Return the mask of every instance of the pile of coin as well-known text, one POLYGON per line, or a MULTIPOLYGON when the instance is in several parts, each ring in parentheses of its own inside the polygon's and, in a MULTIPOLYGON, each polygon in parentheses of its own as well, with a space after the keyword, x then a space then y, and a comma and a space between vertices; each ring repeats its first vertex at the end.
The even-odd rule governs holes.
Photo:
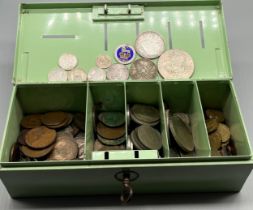
POLYGON ((234 143, 231 138, 231 135, 229 126, 225 124, 225 118, 222 111, 212 109, 208 109, 205 111, 206 119, 206 127, 208 132, 210 145, 211 147, 211 152, 212 156, 223 156, 236 155, 236 149, 234 143))
POLYGON ((13 145, 11 149, 10 156, 10 161, 34 161, 57 160, 63 160, 84 159, 85 157, 84 142, 85 144, 84 134, 84 130, 85 118, 83 113, 70 113, 60 111, 56 112, 50 112, 42 114, 33 114, 24 116, 21 122, 21 130, 17 140, 13 145))
POLYGON ((100 112, 97 117, 97 119, 94 119, 96 128, 96 135, 97 139, 94 143, 94 151, 101 151, 120 150, 125 149, 125 145, 124 145, 126 140, 125 133, 125 116, 124 114, 120 112, 115 112, 109 111, 107 112, 100 112))
POLYGON ((160 121, 160 115, 158 109, 154 107, 149 105, 139 104, 134 104, 131 108, 129 112, 131 120, 132 120, 135 124, 129 136, 130 140, 136 150, 157 150, 161 149, 162 145, 162 138, 160 132, 155 128, 153 127, 158 125, 160 121))
POLYGON ((190 117, 188 114, 184 113, 178 113, 170 114, 169 110, 166 110, 166 119, 167 127, 169 130, 169 134, 171 135, 170 144, 170 156, 173 157, 181 157, 194 156, 195 154, 195 148, 191 127, 191 122, 190 117))
POLYGON ((78 65, 78 61, 77 57, 73 54, 67 53, 65 53, 61 55, 58 61, 58 68, 53 70, 48 73, 48 81, 54 82, 59 81, 85 81, 87 80, 87 76, 85 72, 82 68, 77 67, 78 65))

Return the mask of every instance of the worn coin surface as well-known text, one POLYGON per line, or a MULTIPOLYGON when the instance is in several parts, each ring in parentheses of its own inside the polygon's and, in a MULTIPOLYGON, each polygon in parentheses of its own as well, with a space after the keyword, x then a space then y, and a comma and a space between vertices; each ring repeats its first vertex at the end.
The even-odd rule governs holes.
POLYGON ((174 115, 169 118, 171 118, 170 123, 170 129, 173 136, 176 142, 180 148, 186 152, 191 152, 193 151, 195 146, 194 143, 192 134, 188 127, 182 120, 182 119, 175 115, 174 115))
POLYGON ((219 132, 216 131, 210 134, 209 135, 209 139, 210 145, 212 150, 217 150, 221 147, 222 139, 222 138, 219 132))
POLYGON ((56 137, 56 131, 52 129, 50 129, 44 126, 40 126, 32 129, 28 131, 25 137, 25 141, 28 146, 32 148, 38 149, 47 147, 53 143, 55 141, 56 137))
POLYGON ((110 146, 102 144, 99 140, 95 140, 94 145, 94 151, 104 151, 119 150, 124 150, 125 148, 126 147, 122 144, 120 145, 110 146))
POLYGON ((218 122, 224 122, 225 119, 223 113, 220 111, 211 109, 207 109, 206 112, 206 116, 211 119, 215 118, 215 120, 216 118, 218 122))
POLYGON ((74 69, 68 72, 68 80, 71 81, 85 81, 87 80, 87 76, 84 70, 79 68, 75 68, 77 69, 74 69))
POLYGON ((159 57, 164 51, 165 49, 165 44, 163 39, 158 33, 150 31, 148 31, 140 34, 137 38, 135 44, 135 48, 138 54, 142 57, 151 59, 159 57))
POLYGON ((96 60, 96 65, 98 68, 105 69, 111 66, 112 64, 112 60, 110 56, 106 55, 99 55, 96 60))
POLYGON ((125 136, 123 136, 117 139, 108 139, 101 137, 103 136, 97 135, 98 140, 105 145, 113 146, 118 145, 119 145, 123 144, 126 140, 125 136))
POLYGON ((21 126, 24 128, 30 129, 33 128, 41 126, 42 122, 41 124, 41 115, 39 114, 32 114, 34 115, 30 115, 24 116, 21 122, 21 126))
POLYGON ((154 79, 158 76, 157 75, 158 70, 156 65, 151 60, 143 58, 139 59, 138 59, 131 64, 130 71, 130 77, 135 80, 149 80, 154 79))
POLYGON ((103 123, 99 122, 97 125, 97 133, 102 137, 106 139, 112 139, 110 140, 117 139, 118 139, 122 137, 123 135, 124 137, 125 131, 125 125, 119 127, 113 128, 105 126, 103 123))
POLYGON ((126 66, 122 64, 112 64, 108 69, 106 75, 107 73, 107 79, 110 80, 127 80, 129 76, 129 72, 127 66, 126 66))
POLYGON ((132 106, 131 110, 130 110, 132 115, 133 115, 139 120, 143 122, 148 124, 149 123, 153 123, 158 121, 159 119, 160 121, 160 115, 158 109, 154 107, 149 105, 140 104, 136 104, 132 106))
POLYGON ((31 149, 30 147, 23 145, 20 148, 21 152, 26 156, 32 158, 40 158, 45 156, 51 152, 53 150, 54 146, 55 145, 52 145, 46 148, 42 149, 31 149))
POLYGON ((222 123, 219 123, 217 130, 217 132, 221 133, 220 134, 222 139, 222 143, 225 143, 229 141, 230 139, 231 133, 230 135, 230 130, 228 126, 222 123))
POLYGON ((106 126, 113 127, 118 127, 124 124, 125 122, 125 115, 123 113, 119 112, 101 112, 98 116, 99 121, 106 125, 106 126))
POLYGON ((52 71, 48 73, 48 81, 54 82, 55 80, 55 82, 58 81, 67 81, 68 77, 68 73, 64 70, 60 68, 53 70, 52 71))
POLYGON ((206 125, 208 133, 210 133, 216 130, 217 130, 217 129, 219 125, 219 124, 216 118, 212 118, 214 119, 208 119, 204 122, 206 122, 206 125))
POLYGON ((190 116, 188 114, 184 113, 174 113, 174 115, 175 115, 181 119, 185 124, 190 126, 191 122, 190 120, 190 116))
POLYGON ((21 131, 18 137, 17 142, 22 145, 26 145, 25 139, 27 132, 31 129, 25 129, 21 130, 21 131))
POLYGON ((192 75, 194 71, 194 63, 192 57, 186 52, 178 49, 174 49, 172 50, 168 50, 163 53, 160 57, 158 61, 158 68, 159 72, 164 79, 177 79, 190 78, 192 75))
POLYGON ((71 70, 73 69, 78 65, 78 61, 77 57, 73 54, 67 53, 65 53, 61 55, 58 61, 58 64, 62 69, 67 70, 71 70))
POLYGON ((88 80, 91 81, 102 81, 106 79, 106 74, 105 70, 104 70, 100 68, 95 67, 91 69, 88 74, 88 80))
POLYGON ((42 123, 47 126, 56 126, 63 123, 64 122, 65 122, 68 117, 68 114, 64 112, 59 111, 57 112, 49 112, 42 115, 41 118, 42 123))
POLYGON ((141 150, 150 149, 148 148, 144 145, 142 143, 138 137, 137 131, 137 127, 136 129, 132 131, 130 135, 130 139, 136 149, 141 150))

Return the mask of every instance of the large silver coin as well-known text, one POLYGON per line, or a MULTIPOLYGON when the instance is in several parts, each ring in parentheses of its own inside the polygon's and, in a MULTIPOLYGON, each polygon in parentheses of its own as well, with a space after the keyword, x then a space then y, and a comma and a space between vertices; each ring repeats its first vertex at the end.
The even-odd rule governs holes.
POLYGON ((91 81, 102 81, 106 79, 106 72, 102 69, 95 67, 91 69, 88 74, 88 80, 91 81))
POLYGON ((172 50, 168 50, 161 55, 158 61, 158 68, 159 72, 164 79, 177 79, 190 78, 192 75, 194 71, 194 63, 192 57, 186 52, 178 49, 174 49, 172 50))
POLYGON ((112 62, 112 59, 107 55, 101 55, 97 57, 96 61, 96 65, 98 68, 105 69, 111 66, 112 62))
POLYGON ((139 104, 135 104, 130 110, 132 114, 133 115, 140 121, 146 123, 155 123, 160 120, 160 115, 158 109, 152 106, 139 104))
POLYGON ((151 60, 143 58, 142 58, 133 62, 130 68, 130 77, 135 80, 149 80, 154 79, 157 77, 157 73, 158 71, 157 67, 151 60))
POLYGON ((67 70, 71 70, 75 68, 78 64, 78 60, 76 56, 72 54, 68 53, 65 53, 61 55, 58 61, 58 64, 62 69, 67 70))
POLYGON ((175 115, 174 115, 169 118, 171 118, 170 123, 170 129, 173 136, 176 142, 180 148, 186 152, 192 152, 194 149, 194 143, 192 134, 188 127, 182 120, 182 119, 175 115))
POLYGON ((143 57, 151 59, 159 57, 164 51, 165 49, 165 44, 163 39, 158 33, 150 31, 148 31, 140 34, 137 38, 135 44, 135 48, 138 54, 143 57))
POLYGON ((68 80, 71 81, 85 81, 87 80, 87 76, 83 69, 74 69, 68 72, 68 80))
POLYGON ((67 81, 68 75, 66 71, 62 69, 58 68, 59 69, 52 70, 52 71, 48 73, 48 81, 67 81))
POLYGON ((127 80, 129 76, 129 72, 127 66, 126 66, 122 64, 113 64, 108 68, 107 73, 107 79, 112 80, 127 80))

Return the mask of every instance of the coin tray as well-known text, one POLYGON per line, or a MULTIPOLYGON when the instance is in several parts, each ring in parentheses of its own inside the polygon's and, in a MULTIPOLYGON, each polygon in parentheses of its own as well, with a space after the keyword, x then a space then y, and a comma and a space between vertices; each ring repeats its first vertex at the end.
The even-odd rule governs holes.
MULTIPOLYGON (((13 90, 0 153, 0 177, 12 197, 78 195, 120 193, 122 177, 128 177, 135 193, 190 192, 235 192, 241 189, 253 166, 252 152, 232 80, 232 71, 227 41, 222 5, 220 0, 158 0, 121 1, 117 0, 104 2, 66 3, 20 4, 16 52, 13 77, 13 90), (194 74, 188 79, 165 80, 159 75, 154 80, 144 81, 135 81, 130 78, 125 81, 78 82, 48 82, 48 73, 57 67, 58 59, 61 54, 67 52, 75 54, 79 60, 79 66, 87 72, 94 66, 98 55, 105 54, 113 57, 115 48, 124 43, 133 45, 137 36, 143 31, 156 31, 164 38, 166 49, 181 49, 186 51, 192 56, 195 66, 194 74), (45 161, 9 162, 11 145, 16 142, 20 127, 20 121, 25 114, 40 113, 59 110, 70 112, 85 112, 85 149, 86 155, 83 160, 61 161, 45 161), (136 103, 155 105, 160 114, 160 123, 155 127, 162 133, 162 148, 158 151, 129 149, 118 151, 94 152, 95 131, 93 111, 122 111, 128 123, 128 107, 136 103), (196 152, 196 157, 171 157, 170 152, 171 139, 166 124, 165 108, 169 108, 172 112, 185 112, 190 115, 196 152), (237 155, 218 157, 212 157, 204 117, 205 108, 222 109, 237 149, 237 155)), ((134 126, 132 120, 129 126, 126 122, 126 145, 129 141, 129 135, 134 126)), ((157 59, 152 60, 157 64, 157 59)))

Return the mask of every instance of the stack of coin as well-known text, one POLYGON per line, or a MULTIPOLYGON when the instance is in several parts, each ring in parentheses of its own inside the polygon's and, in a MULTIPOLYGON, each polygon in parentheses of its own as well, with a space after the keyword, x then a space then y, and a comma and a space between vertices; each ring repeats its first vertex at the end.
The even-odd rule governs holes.
POLYGON ((120 149, 125 148, 125 146, 121 146, 125 143, 126 139, 125 134, 125 116, 123 113, 119 112, 113 112, 110 111, 106 112, 101 112, 98 114, 96 126, 96 131, 97 139, 94 144, 94 150, 97 151, 101 151, 116 150, 120 149))
POLYGON ((42 114, 35 114, 24 116, 21 122, 21 131, 16 142, 13 145, 10 152, 10 161, 33 161, 37 160, 41 161, 46 160, 62 160, 85 159, 85 154, 84 127, 84 123, 85 118, 83 113, 73 113, 75 114, 59 111, 57 112, 50 112, 42 114))
POLYGON ((222 112, 218 110, 211 109, 207 109, 205 112, 206 118, 206 127, 208 132, 210 145, 211 147, 211 152, 212 156, 221 156, 236 155, 236 150, 233 142, 231 138, 231 135, 230 130, 228 126, 225 122, 225 118, 222 112))
POLYGON ((53 70, 48 73, 48 81, 53 81, 51 82, 60 81, 85 81, 87 80, 87 76, 85 72, 82 68, 77 67, 78 65, 78 61, 77 57, 73 54, 67 53, 65 53, 61 55, 58 61, 58 68, 53 70))

